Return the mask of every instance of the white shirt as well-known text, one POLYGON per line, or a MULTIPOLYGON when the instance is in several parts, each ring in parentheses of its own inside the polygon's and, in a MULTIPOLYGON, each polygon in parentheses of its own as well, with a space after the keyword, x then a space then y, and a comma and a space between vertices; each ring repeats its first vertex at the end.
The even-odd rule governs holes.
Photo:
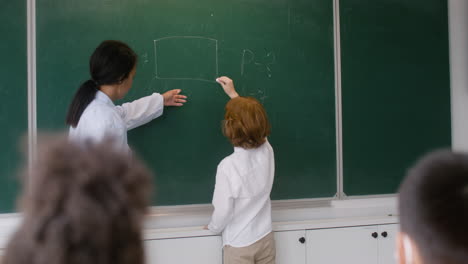
POLYGON ((129 103, 125 103, 120 106, 115 106, 111 99, 104 92, 97 91, 95 98, 86 108, 82 114, 76 128, 70 127, 69 134, 69 138, 73 140, 81 141, 90 139, 95 142, 99 142, 106 136, 110 136, 114 138, 117 147, 124 149, 129 150, 127 142, 127 130, 131 129, 144 124, 162 115, 164 106, 164 100, 161 94, 155 93, 149 96, 144 97, 129 103))
POLYGON ((228 245, 236 247, 243 247, 248 246, 256 242, 268 234, 272 231, 271 210, 271 205, 270 194, 274 178, 274 154, 271 146, 267 140, 263 145, 255 149, 246 149, 238 147, 234 147, 234 153, 222 160, 217 168, 216 183, 213 198, 214 211, 208 229, 218 234, 222 231, 223 245, 228 245))

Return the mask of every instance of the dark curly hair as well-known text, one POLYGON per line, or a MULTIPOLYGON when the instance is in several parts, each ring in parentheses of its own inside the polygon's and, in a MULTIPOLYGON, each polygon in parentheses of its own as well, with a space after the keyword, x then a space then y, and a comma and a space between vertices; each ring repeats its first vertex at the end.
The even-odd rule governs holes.
POLYGON ((75 144, 63 138, 46 142, 39 148, 37 160, 31 169, 25 172, 29 180, 20 200, 23 217, 22 223, 7 247, 2 264, 144 264, 144 257, 141 233, 142 223, 150 197, 151 175, 144 165, 135 158, 114 148, 110 139, 98 144, 87 143, 75 144))

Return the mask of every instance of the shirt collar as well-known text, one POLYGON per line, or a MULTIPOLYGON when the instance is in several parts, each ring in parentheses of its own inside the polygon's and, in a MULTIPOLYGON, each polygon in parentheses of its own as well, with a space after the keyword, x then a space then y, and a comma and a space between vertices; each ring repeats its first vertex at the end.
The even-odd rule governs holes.
POLYGON ((240 147, 234 147, 234 152, 243 152, 247 151, 247 149, 240 147))
MULTIPOLYGON (((247 151, 250 149, 246 149, 241 147, 234 147, 234 152, 240 152, 247 151)), ((258 148, 262 146, 267 142, 268 142, 268 139, 266 139, 264 143, 258 147, 258 148)))
POLYGON ((108 105, 113 106, 115 106, 113 102, 106 94, 99 90, 98 90, 95 96, 95 100, 97 100, 103 102, 108 105))

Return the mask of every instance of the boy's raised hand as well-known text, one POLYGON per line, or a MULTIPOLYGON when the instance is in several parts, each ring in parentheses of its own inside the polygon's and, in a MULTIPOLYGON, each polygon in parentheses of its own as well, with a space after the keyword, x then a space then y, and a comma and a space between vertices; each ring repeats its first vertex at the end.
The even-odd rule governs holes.
POLYGON ((239 96, 237 92, 235 90, 233 82, 231 79, 225 76, 223 76, 216 79, 216 81, 222 86, 225 92, 231 99, 239 96))

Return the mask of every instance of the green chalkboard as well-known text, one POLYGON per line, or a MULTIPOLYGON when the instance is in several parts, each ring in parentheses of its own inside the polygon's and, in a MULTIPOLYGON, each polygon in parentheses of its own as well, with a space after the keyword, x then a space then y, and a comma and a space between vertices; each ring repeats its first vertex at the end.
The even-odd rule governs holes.
POLYGON ((227 75, 233 78, 239 92, 243 95, 254 96, 265 104, 272 126, 271 143, 275 149, 276 161, 276 177, 272 195, 273 199, 332 197, 336 192, 336 157, 333 34, 333 0, 245 0, 235 1, 201 0, 196 1, 186 0, 157 1, 141 0, 38 0, 37 4, 38 96, 38 129, 63 129, 67 106, 80 83, 88 78, 88 58, 96 46, 104 39, 117 39, 128 43, 140 55, 134 86, 125 100, 134 99, 151 93, 180 88, 190 101, 182 108, 168 108, 162 117, 142 127, 129 132, 129 142, 155 172, 156 195, 153 202, 158 205, 209 203, 212 195, 217 164, 233 150, 221 133, 221 122, 227 97, 213 80, 220 75, 227 75))
POLYGON ((362 195, 395 193, 406 170, 422 154, 435 148, 450 147, 451 142, 448 34, 447 0, 340 0, 342 61, 342 81, 344 192, 348 195, 362 195))
POLYGON ((16 176, 17 168, 20 164, 21 156, 18 148, 20 139, 27 131, 27 52, 26 48, 27 44, 26 39, 26 1, 2 1, 0 12, 0 32, 2 39, 0 42, 0 63, 1 67, 0 74, 0 96, 2 99, 0 106, 0 126, 2 129, 2 133, 0 137, 0 145, 2 149, 0 156, 0 213, 12 212, 15 206, 15 200, 19 189, 19 185, 16 176))

